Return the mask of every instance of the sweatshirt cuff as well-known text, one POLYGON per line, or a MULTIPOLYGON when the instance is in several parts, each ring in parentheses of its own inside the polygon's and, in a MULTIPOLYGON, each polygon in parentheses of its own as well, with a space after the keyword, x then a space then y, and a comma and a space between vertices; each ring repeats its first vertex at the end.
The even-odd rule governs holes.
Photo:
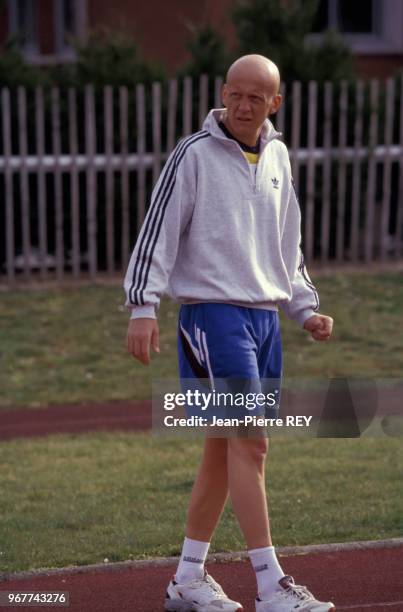
POLYGON ((310 308, 300 311, 298 314, 295 318, 295 321, 303 328, 305 321, 309 319, 311 317, 317 314, 317 312, 310 308))
POLYGON ((146 305, 144 306, 138 306, 132 309, 130 319, 148 318, 155 319, 156 319, 155 307, 152 305, 146 305))

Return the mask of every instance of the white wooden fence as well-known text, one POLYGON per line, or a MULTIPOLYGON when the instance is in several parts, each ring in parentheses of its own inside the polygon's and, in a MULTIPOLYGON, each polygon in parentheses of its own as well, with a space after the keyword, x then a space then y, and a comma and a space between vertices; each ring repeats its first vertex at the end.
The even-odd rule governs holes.
MULTIPOLYGON (((78 92, 70 88, 66 95, 57 89, 52 90, 47 111, 43 89, 37 88, 28 110, 26 90, 20 87, 14 95, 8 89, 1 89, 0 167, 0 283, 12 286, 17 278, 46 280, 50 276, 62 280, 65 275, 95 279, 99 273, 113 275, 124 272, 137 234, 145 215, 151 189, 178 137, 199 129, 211 104, 220 108, 221 78, 210 82, 204 75, 197 84, 188 77, 181 82, 172 79, 164 90, 160 83, 154 83, 149 92, 140 83, 132 93, 122 86, 117 92, 106 86, 99 100, 90 84, 85 89, 79 123, 78 92), (151 125, 151 134, 146 133, 146 125, 151 125)), ((321 90, 315 81, 307 87, 307 112, 303 111, 301 83, 295 81, 289 91, 282 88, 282 96, 291 96, 292 104, 287 109, 284 104, 273 121, 288 145, 295 182, 303 214, 303 247, 307 260, 354 262, 403 258, 403 81, 400 91, 395 90, 397 81, 357 83, 353 95, 344 82, 334 96, 334 85, 327 83, 321 90), (381 93, 384 101, 383 124, 379 125, 381 93), (365 87, 370 105, 370 112, 364 112, 365 87), (353 118, 348 110, 354 105, 353 118)))

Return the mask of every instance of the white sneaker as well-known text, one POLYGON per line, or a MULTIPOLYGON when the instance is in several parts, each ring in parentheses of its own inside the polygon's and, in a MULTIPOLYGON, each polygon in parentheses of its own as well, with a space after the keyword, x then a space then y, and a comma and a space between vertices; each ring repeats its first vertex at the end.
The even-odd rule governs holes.
POLYGON ((280 579, 279 583, 281 590, 276 591, 269 600, 263 601, 256 597, 256 612, 329 612, 337 610, 332 602, 323 602, 319 601, 309 592, 305 586, 296 585, 293 578, 287 575, 280 579))
POLYGON ((164 609, 168 611, 193 612, 231 612, 244 611, 241 604, 228 598, 220 585, 206 572, 203 579, 195 579, 185 584, 179 584, 173 578, 169 584, 167 590, 164 609))

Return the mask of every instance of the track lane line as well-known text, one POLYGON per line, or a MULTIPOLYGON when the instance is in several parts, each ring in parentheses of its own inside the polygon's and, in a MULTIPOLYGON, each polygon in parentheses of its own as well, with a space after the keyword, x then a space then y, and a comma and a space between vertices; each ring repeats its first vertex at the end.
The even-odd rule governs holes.
POLYGON ((364 608, 368 608, 373 609, 377 607, 390 607, 399 605, 403 605, 403 599, 402 601, 388 602, 374 603, 358 604, 342 606, 336 606, 336 611, 343 610, 351 610, 364 608))

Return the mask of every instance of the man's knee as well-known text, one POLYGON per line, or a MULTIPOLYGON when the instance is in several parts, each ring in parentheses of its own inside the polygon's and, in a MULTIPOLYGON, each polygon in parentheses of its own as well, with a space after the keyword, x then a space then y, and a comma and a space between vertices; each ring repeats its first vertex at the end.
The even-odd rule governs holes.
POLYGON ((238 457, 247 461, 252 461, 259 465, 265 462, 268 450, 268 438, 231 438, 228 440, 229 452, 234 454, 238 457))
POLYGON ((215 470, 226 469, 227 463, 227 438, 206 438, 204 445, 203 461, 206 466, 211 468, 215 470))

